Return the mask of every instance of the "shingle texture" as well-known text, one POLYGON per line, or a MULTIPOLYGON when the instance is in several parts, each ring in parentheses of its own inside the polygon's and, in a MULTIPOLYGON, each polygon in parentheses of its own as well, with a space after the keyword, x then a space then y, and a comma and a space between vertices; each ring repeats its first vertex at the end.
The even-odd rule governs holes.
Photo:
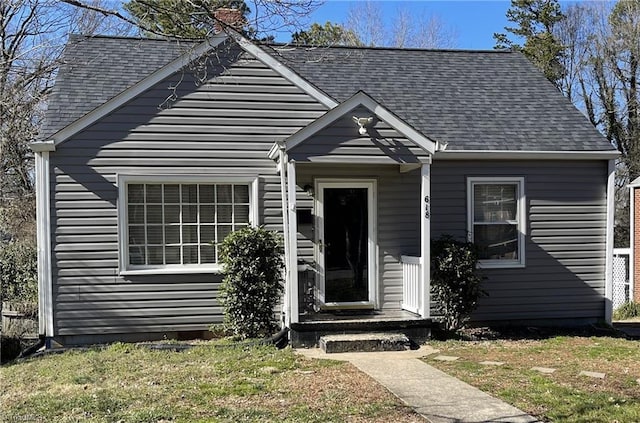
POLYGON ((192 47, 194 43, 184 42, 180 43, 161 40, 109 37, 91 37, 72 35, 64 51, 54 88, 49 98, 45 121, 41 132, 43 136, 49 136, 68 125, 146 77, 192 47))
MULTIPOLYGON (((509 150, 564 151, 609 150, 614 149, 576 108, 519 53, 496 51, 428 50, 336 47, 322 48, 263 46, 265 50, 321 90, 338 101, 344 101, 360 90, 364 91, 426 136, 448 144, 450 150, 509 150)), ((51 134, 67 125, 173 59, 191 45, 154 40, 74 37, 67 48, 49 108, 44 133, 51 134)))

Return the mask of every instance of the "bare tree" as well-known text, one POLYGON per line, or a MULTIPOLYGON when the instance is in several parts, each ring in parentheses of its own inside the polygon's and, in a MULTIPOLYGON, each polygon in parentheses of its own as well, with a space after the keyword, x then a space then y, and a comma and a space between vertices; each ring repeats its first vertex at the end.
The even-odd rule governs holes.
POLYGON ((617 167, 616 192, 617 213, 616 245, 628 242, 628 235, 622 228, 628 228, 628 202, 626 185, 640 174, 640 94, 638 90, 640 79, 640 0, 622 0, 614 4, 599 2, 572 4, 563 11, 565 18, 555 29, 557 37, 565 48, 562 58, 566 73, 558 85, 576 106, 583 110, 588 118, 622 154, 617 167))
MULTIPOLYGON (((34 191, 33 156, 28 144, 37 138, 44 111, 46 98, 52 86, 61 51, 69 31, 93 32, 107 27, 104 17, 94 16, 90 13, 74 14, 74 10, 53 0, 1 0, 0 6, 0 237, 33 238, 34 216, 34 191)), ((92 0, 96 5, 100 0, 92 0)))
POLYGON ((456 30, 450 26, 437 15, 433 14, 422 14, 417 19, 413 26, 417 28, 412 47, 425 48, 455 48, 457 44, 458 35, 456 30))
POLYGON ((365 46, 383 46, 405 48, 451 48, 456 46, 458 36, 455 30, 444 22, 439 16, 422 11, 418 12, 405 7, 398 7, 390 22, 386 20, 379 3, 368 0, 356 4, 349 9, 348 15, 345 27, 355 33, 365 46), (385 22, 390 24, 390 28, 385 27, 385 22))
POLYGON ((347 29, 353 31, 364 45, 370 47, 385 45, 386 36, 383 24, 384 20, 381 8, 377 3, 368 0, 359 2, 350 7, 345 25, 347 29))

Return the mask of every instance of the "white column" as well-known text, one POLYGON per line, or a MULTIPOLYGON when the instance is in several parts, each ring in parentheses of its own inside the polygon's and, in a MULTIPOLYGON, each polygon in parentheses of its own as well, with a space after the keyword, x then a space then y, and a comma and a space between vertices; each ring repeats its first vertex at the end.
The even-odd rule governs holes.
POLYGON ((614 234, 615 189, 615 160, 609 160, 608 165, 608 179, 606 196, 607 200, 606 217, 606 249, 605 272, 605 319, 607 323, 611 324, 612 320, 613 278, 613 256, 614 234))
POLYGON ((423 318, 430 318, 430 225, 431 215, 430 204, 431 200, 430 195, 430 162, 422 164, 421 171, 421 194, 420 198, 421 206, 420 208, 421 212, 421 255, 420 278, 422 291, 420 313, 423 318))
POLYGON ((285 319, 283 324, 288 328, 290 325, 291 303, 290 296, 290 285, 289 281, 291 272, 289 260, 290 250, 289 244, 288 209, 287 189, 286 168, 286 156, 282 148, 279 153, 279 157, 278 170, 280 175, 281 195, 281 203, 283 222, 284 257, 284 263, 285 267, 284 272, 284 279, 285 283, 283 307, 284 315, 285 319))
POLYGON ((296 175, 295 162, 292 160, 287 163, 288 206, 288 215, 289 251, 289 268, 290 270, 289 287, 290 315, 288 319, 290 323, 297 323, 299 320, 298 281, 297 258, 297 224, 296 201, 296 175))

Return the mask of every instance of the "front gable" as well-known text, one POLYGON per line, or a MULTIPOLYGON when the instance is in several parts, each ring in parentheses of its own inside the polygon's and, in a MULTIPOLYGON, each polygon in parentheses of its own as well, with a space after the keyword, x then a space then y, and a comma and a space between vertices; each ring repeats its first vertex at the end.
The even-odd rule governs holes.
POLYGON ((359 92, 287 139, 284 146, 289 158, 296 161, 323 162, 393 163, 398 164, 412 164, 430 161, 430 157, 436 150, 436 142, 424 136, 364 92, 359 92), (359 118, 364 120, 363 124, 358 123, 359 118))

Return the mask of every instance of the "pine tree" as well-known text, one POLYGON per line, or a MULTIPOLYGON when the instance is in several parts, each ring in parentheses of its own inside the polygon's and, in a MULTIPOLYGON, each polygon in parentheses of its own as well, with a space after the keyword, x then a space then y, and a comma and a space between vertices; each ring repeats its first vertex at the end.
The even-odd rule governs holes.
POLYGON ((521 52, 537 67, 543 72, 546 78, 557 86, 564 73, 564 69, 560 61, 565 48, 554 35, 554 26, 564 18, 558 0, 512 0, 510 9, 506 13, 507 19, 517 25, 513 27, 505 27, 505 30, 525 43, 519 44, 511 39, 505 33, 495 33, 496 48, 510 48, 521 52))

